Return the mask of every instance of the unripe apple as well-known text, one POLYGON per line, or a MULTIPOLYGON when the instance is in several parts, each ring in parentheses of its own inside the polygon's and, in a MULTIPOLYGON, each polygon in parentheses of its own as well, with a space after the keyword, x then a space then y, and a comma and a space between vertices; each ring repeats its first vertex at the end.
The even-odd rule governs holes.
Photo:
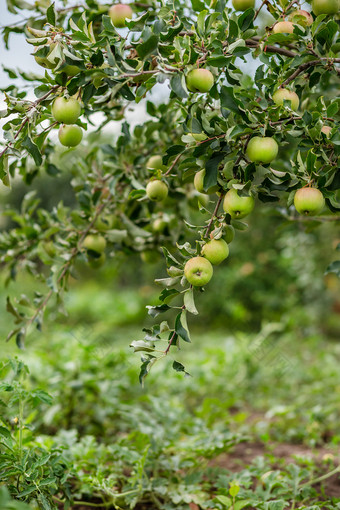
POLYGON ((204 194, 205 193, 204 188, 204 178, 206 173, 206 169, 202 169, 195 174, 194 179, 194 186, 197 191, 202 194, 204 194))
POLYGON ((332 127, 330 126, 324 125, 323 127, 322 125, 321 132, 323 133, 328 137, 329 137, 331 130, 332 132, 332 127))
POLYGON ((293 33, 293 30, 294 26, 292 22, 288 21, 282 21, 276 23, 273 28, 273 32, 274 34, 285 33, 293 33))
POLYGON ((194 69, 189 72, 186 78, 186 82, 188 90, 192 92, 203 92, 201 93, 207 92, 211 89, 214 83, 214 77, 210 71, 206 69, 194 69))
POLYGON ((232 0, 233 7, 238 11, 244 11, 248 9, 249 8, 254 8, 255 4, 255 0, 232 0))
POLYGON ((322 14, 336 14, 339 12, 340 8, 340 0, 313 0, 312 3, 312 9, 315 15, 318 16, 322 14))
POLYGON ((52 114, 55 120, 64 124, 74 124, 78 119, 81 113, 81 106, 79 102, 75 98, 71 98, 57 97, 54 102, 52 106, 52 114))
POLYGON ((292 22, 300 25, 304 27, 312 25, 313 21, 313 17, 312 16, 308 11, 302 10, 296 10, 290 14, 288 19, 292 22))
POLYGON ((229 244, 233 241, 235 235, 235 231, 233 226, 231 225, 226 225, 225 229, 224 230, 224 237, 225 241, 229 244))
POLYGON ((111 6, 109 10, 109 15, 112 21, 113 25, 117 28, 124 28, 126 25, 126 19, 132 19, 133 12, 130 6, 129 5, 121 4, 117 4, 112 6, 111 6))
POLYGON ((291 107, 294 111, 298 110, 299 106, 299 98, 297 94, 293 91, 283 88, 279 88, 281 89, 276 90, 273 95, 273 100, 275 104, 279 105, 283 105, 285 100, 289 101, 291 105, 291 107))
POLYGON ((101 253, 100 255, 95 257, 91 256, 88 256, 88 263, 91 268, 95 269, 99 268, 103 266, 106 260, 106 256, 105 253, 101 253))
POLYGON ((162 201, 167 197, 168 193, 168 187, 166 183, 160 180, 156 179, 149 182, 146 187, 146 193, 149 199, 153 201, 162 201))
POLYGON ((253 209, 255 204, 254 198, 251 196, 239 196, 239 195, 236 189, 232 188, 226 194, 224 199, 223 206, 224 211, 230 215, 234 219, 241 219, 248 215, 253 209))
POLYGON ((67 147, 74 147, 78 145, 81 141, 83 137, 83 131, 79 126, 75 125, 62 125, 59 130, 58 136, 61 144, 67 147))
POLYGON ((106 247, 106 241, 104 237, 100 235, 95 235, 91 234, 86 236, 82 244, 85 249, 89 250, 98 254, 99 254, 103 253, 106 247))
POLYGON ((189 283, 194 286, 200 287, 206 285, 211 279, 213 275, 213 268, 211 264, 207 259, 203 257, 198 256, 190 259, 186 262, 184 269, 184 274, 189 283))
POLYGON ((162 156, 160 155, 154 155, 149 158, 146 164, 146 168, 149 169, 156 169, 154 170, 162 169, 163 167, 162 156))
POLYGON ((300 188, 296 193, 294 197, 294 204, 296 209, 299 213, 307 216, 311 216, 319 214, 322 210, 325 204, 325 200, 321 191, 316 188, 300 188))
POLYGON ((228 244, 222 239, 213 239, 208 242, 203 246, 202 250, 202 254, 211 264, 216 265, 220 264, 224 260, 228 257, 229 251, 228 244))
MULTIPOLYGON (((41 57, 34 54, 34 58, 39 65, 47 69, 52 69, 57 66, 55 65, 57 64, 55 60, 55 58, 53 62, 49 60, 48 60, 47 56, 52 52, 56 45, 56 43, 50 43, 49 48, 51 49, 45 57, 41 57)), ((43 47, 35 47, 34 52, 35 53, 41 49, 43 47)))
POLYGON ((261 162, 266 164, 269 163, 275 159, 278 153, 278 145, 274 138, 268 137, 261 137, 255 136, 249 141, 246 152, 249 159, 253 162, 261 162))
POLYGON ((156 218, 152 224, 152 228, 153 232, 157 234, 162 233, 165 229, 167 225, 163 218, 156 218))

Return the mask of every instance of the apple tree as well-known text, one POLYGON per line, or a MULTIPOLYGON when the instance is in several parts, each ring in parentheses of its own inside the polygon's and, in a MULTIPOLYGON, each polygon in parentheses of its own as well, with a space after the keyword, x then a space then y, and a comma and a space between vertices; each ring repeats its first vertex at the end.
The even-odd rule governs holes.
MULTIPOLYGON (((147 0, 106 5, 94 0, 84 0, 71 6, 66 0, 54 4, 46 0, 38 0, 33 4, 20 0, 6 0, 9 11, 22 14, 19 23, 1 28, 4 42, 10 49, 11 33, 22 34, 24 44, 30 45, 32 58, 42 67, 40 75, 6 68, 12 85, 2 89, 7 107, 1 112, 4 138, 0 152, 0 177, 4 186, 21 179, 32 188, 18 209, 6 210, 10 225, 0 233, 1 261, 9 282, 24 270, 46 284, 46 292, 7 300, 7 311, 14 316, 15 325, 7 339, 15 338, 19 348, 32 328, 40 329, 47 306, 62 307, 63 297, 79 258, 95 269, 118 252, 127 256, 139 252, 144 262, 162 251, 168 274, 156 280, 162 287, 159 303, 147 309, 155 324, 144 331, 145 337, 130 344, 142 356, 141 383, 154 364, 190 338, 187 317, 198 313, 195 304, 208 283, 207 292, 213 292, 213 266, 226 260, 234 233, 247 227, 243 219, 255 208, 269 208, 284 221, 313 221, 313 226, 329 220, 338 220, 340 179, 339 86, 340 63, 339 0, 313 0, 312 5, 295 0, 265 0, 255 6, 255 0, 147 0), (43 172, 57 179, 62 171, 63 158, 72 170, 70 178, 78 206, 66 208, 61 195, 58 205, 51 210, 41 207, 34 191, 34 178, 43 172), (91 144, 87 131, 99 133, 118 124, 120 135, 91 144)), ((184 365, 174 360, 173 369, 185 373, 184 365)), ((328 270, 339 273, 339 262, 328 270)))

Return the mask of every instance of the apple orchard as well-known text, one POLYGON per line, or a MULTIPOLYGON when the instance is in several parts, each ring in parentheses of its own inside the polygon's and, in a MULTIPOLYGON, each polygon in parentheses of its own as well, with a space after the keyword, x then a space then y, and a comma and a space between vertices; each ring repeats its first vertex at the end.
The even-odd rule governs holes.
MULTIPOLYGON (((32 187, 19 210, 8 210, 13 227, 1 233, 1 260, 10 281, 18 272, 27 271, 46 283, 46 292, 7 301, 7 309, 16 322, 7 339, 16 338, 19 348, 32 328, 40 329, 46 307, 59 307, 78 259, 97 269, 118 252, 127 256, 139 253, 145 263, 162 252, 168 274, 155 281, 163 287, 157 304, 147 309, 154 322, 142 339, 132 341, 131 347, 142 355, 141 383, 154 364, 178 348, 181 341, 190 342, 188 315, 197 313, 200 291, 214 292, 213 266, 225 263, 235 234, 248 227, 244 220, 256 208, 266 208, 293 221, 334 221, 340 209, 339 134, 339 96, 340 73, 339 0, 314 0, 310 3, 284 0, 266 0, 255 6, 255 0, 190 0, 152 0, 109 5, 90 0, 71 6, 65 1, 55 5, 43 0, 23 6, 20 0, 10 0, 10 12, 21 13, 22 22, 1 29, 6 46, 10 48, 12 32, 23 34, 23 44, 31 45, 31 55, 41 67, 41 75, 6 69, 12 84, 2 89, 7 107, 2 113, 5 139, 0 150, 0 176, 4 185, 10 187, 13 179, 21 179, 32 187), (57 179, 62 170, 59 155, 66 151, 72 164, 72 183, 78 206, 72 210, 63 205, 63 196, 51 211, 41 207, 34 193, 34 177, 44 172, 57 179), (95 129, 97 133, 119 121, 122 128, 118 138, 90 143, 85 131, 95 129), (126 112, 140 102, 146 106, 147 119, 130 127, 126 112), (156 101, 151 89, 160 83, 168 93, 163 101, 156 101), (259 21, 264 13, 271 24, 261 27, 259 21), (192 222, 193 210, 201 221, 192 222), (100 122, 93 120, 100 111, 100 122), (250 65, 254 73, 245 72, 250 65)), ((185 373, 184 365, 174 360, 173 369, 185 373)))

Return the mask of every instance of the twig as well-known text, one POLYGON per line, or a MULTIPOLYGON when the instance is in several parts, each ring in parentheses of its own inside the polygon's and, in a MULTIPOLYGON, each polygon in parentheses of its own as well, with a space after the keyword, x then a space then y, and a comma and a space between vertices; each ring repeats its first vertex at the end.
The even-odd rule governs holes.
MULTIPOLYGON (((47 98, 52 93, 60 87, 59 85, 56 85, 53 87, 46 93, 41 97, 39 98, 34 102, 32 104, 28 111, 35 107, 47 98)), ((16 140, 21 132, 25 126, 29 121, 29 117, 27 115, 21 124, 19 129, 14 137, 14 140, 16 140)), ((11 146, 13 142, 9 142, 5 147, 0 154, 0 158, 2 157, 11 146)))
MULTIPOLYGON (((62 280, 66 274, 73 261, 73 260, 80 250, 79 251, 79 247, 82 243, 88 233, 89 232, 107 203, 108 202, 103 202, 98 208, 92 220, 87 227, 82 233, 79 239, 76 247, 72 250, 70 258, 65 264, 62 271, 57 280, 58 285, 62 280)), ((46 306, 53 294, 55 292, 51 289, 48 293, 43 301, 39 306, 33 316, 28 320, 26 324, 26 329, 30 325, 35 321, 39 314, 46 306)))
POLYGON ((331 63, 340 63, 340 58, 328 59, 330 58, 319 58, 321 59, 309 61, 302 64, 282 83, 282 87, 286 86, 288 84, 296 78, 297 76, 310 67, 320 65, 322 65, 324 61, 331 63))
POLYGON ((222 201, 224 197, 225 196, 221 193, 217 202, 214 210, 210 220, 207 226, 206 231, 204 237, 207 238, 209 237, 210 230, 213 223, 214 219, 217 215, 218 210, 222 201))
POLYGON ((176 335, 176 331, 174 330, 172 335, 170 339, 167 347, 165 351, 164 352, 165 355, 167 355, 169 351, 173 341, 176 335))
POLYGON ((267 0, 263 0, 262 4, 261 5, 256 12, 254 18, 254 22, 255 20, 258 16, 262 8, 267 2, 267 0))
POLYGON ((169 168, 164 175, 164 177, 168 176, 171 172, 183 154, 183 152, 179 154, 178 154, 169 168))
MULTIPOLYGON (((262 52, 269 53, 277 53, 285 56, 294 58, 294 57, 298 54, 284 48, 282 48, 270 45, 266 45, 262 52)), ((245 42, 248 47, 254 47, 252 48, 258 47, 260 46, 259 42, 253 39, 247 39, 245 42)))

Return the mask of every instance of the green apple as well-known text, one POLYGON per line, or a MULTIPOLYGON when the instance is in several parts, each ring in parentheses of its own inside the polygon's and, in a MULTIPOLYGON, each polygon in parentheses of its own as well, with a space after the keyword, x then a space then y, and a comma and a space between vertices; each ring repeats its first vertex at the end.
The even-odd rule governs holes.
POLYGON ((194 69, 189 72, 186 78, 186 82, 188 90, 192 92, 200 92, 204 93, 209 91, 212 87, 214 83, 214 76, 209 70, 205 69, 194 69))
POLYGON ((226 225, 225 229, 224 230, 224 237, 225 241, 229 244, 233 241, 235 235, 235 231, 233 226, 231 225, 226 225))
POLYGON ((106 241, 104 237, 100 235, 95 235, 91 234, 86 236, 82 244, 84 248, 90 251, 91 252, 95 252, 96 254, 100 254, 104 252, 106 247, 106 241))
POLYGON ((212 264, 217 265, 219 264, 229 256, 229 250, 228 245, 225 240, 221 239, 213 239, 208 242, 203 246, 201 254, 212 264))
POLYGON ((246 152, 249 159, 253 162, 261 162, 266 164, 269 163, 275 159, 278 153, 278 145, 274 138, 268 137, 261 137, 255 136, 249 141, 246 152))
POLYGON ((71 98, 57 97, 54 102, 52 106, 52 114, 55 120, 64 124, 74 124, 78 119, 81 113, 81 106, 79 102, 75 98, 71 98))
POLYGON ((52 240, 50 240, 43 243, 43 247, 46 253, 52 258, 56 255, 56 249, 52 240))
POLYGON ((244 11, 250 8, 254 8, 255 4, 255 0, 232 0, 233 7, 238 11, 244 11))
POLYGON ((88 255, 88 263, 90 267, 95 269, 99 268, 103 266, 106 260, 106 256, 105 253, 102 253, 98 256, 94 256, 88 255))
POLYGON ((194 286, 200 287, 206 285, 211 279, 213 275, 213 268, 211 264, 207 259, 203 257, 198 256, 190 259, 186 262, 184 269, 184 274, 189 283, 194 286))
POLYGON ((224 211, 230 215, 234 219, 241 219, 248 215, 253 210, 255 203, 253 196, 239 196, 239 195, 236 189, 232 188, 226 194, 224 199, 223 206, 224 211))
POLYGON ((146 168, 149 169, 153 169, 158 170, 163 168, 162 156, 160 155, 154 155, 149 158, 146 164, 146 168))
POLYGON ((292 22, 288 21, 282 21, 276 23, 273 28, 273 32, 274 34, 287 33, 293 33, 293 30, 294 26, 292 22))
POLYGON ((328 137, 329 137, 331 130, 332 132, 332 127, 330 126, 324 125, 323 127, 322 125, 321 132, 323 133, 328 137))
POLYGON ((61 144, 67 147, 74 147, 78 145, 81 141, 83 137, 83 131, 79 126, 75 125, 62 125, 59 130, 58 136, 61 144))
POLYGON ((124 28, 126 25, 126 19, 132 19, 133 12, 130 6, 129 5, 121 4, 117 4, 112 6, 111 6, 109 10, 109 15, 112 21, 113 25, 117 28, 124 28))
POLYGON ((289 90, 285 88, 281 88, 277 90, 276 90, 273 95, 273 100, 276 105, 283 105, 285 100, 290 102, 291 107, 294 111, 298 110, 299 106, 299 98, 297 94, 293 91, 289 90))
POLYGON ((154 233, 158 234, 163 233, 167 225, 166 221, 164 221, 164 219, 160 217, 155 219, 152 224, 152 229, 154 233))
POLYGON ((202 169, 195 174, 194 179, 194 186, 197 191, 202 194, 206 193, 204 189, 204 178, 206 173, 206 169, 202 169))
POLYGON ((151 264, 155 263, 159 261, 159 253, 155 250, 146 250, 140 253, 141 258, 144 263, 151 264))
POLYGON ((321 191, 316 188, 306 187, 307 188, 302 188, 297 191, 294 197, 294 204, 297 211, 301 214, 307 216, 311 216, 319 214, 323 209, 325 204, 325 200, 321 191))
POLYGON ((288 20, 296 24, 298 24, 304 27, 312 25, 313 21, 313 17, 312 16, 308 11, 302 10, 296 10, 290 14, 288 20))
MULTIPOLYGON (((50 50, 46 56, 42 57, 35 55, 34 54, 34 58, 39 65, 47 69, 53 69, 57 64, 55 60, 57 59, 54 59, 52 63, 52 61, 48 60, 47 56, 51 53, 56 46, 56 43, 50 43, 49 46, 50 50)), ((35 53, 41 49, 43 47, 35 47, 34 52, 35 53)))
POLYGON ((315 15, 318 16, 322 14, 336 14, 339 12, 340 8, 340 0, 313 0, 312 3, 312 9, 315 15))
POLYGON ((156 179, 149 181, 149 182, 146 187, 146 193, 149 199, 153 201, 164 201, 168 194, 168 187, 166 183, 160 180, 156 179))

